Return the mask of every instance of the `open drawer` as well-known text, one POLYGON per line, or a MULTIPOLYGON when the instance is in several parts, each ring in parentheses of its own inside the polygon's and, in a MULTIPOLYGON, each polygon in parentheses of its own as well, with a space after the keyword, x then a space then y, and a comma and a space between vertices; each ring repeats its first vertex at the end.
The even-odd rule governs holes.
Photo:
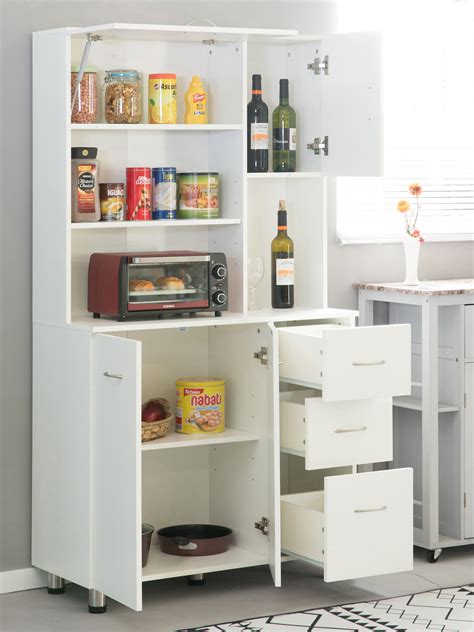
POLYGON ((348 327, 337 325, 316 325, 279 328, 280 379, 289 382, 322 389, 322 400, 327 401, 337 401, 376 398, 397 395, 409 395, 411 391, 411 343, 410 324, 363 327, 348 327))
POLYGON ((411 570, 413 566, 413 523, 412 519, 413 485, 412 468, 326 477, 323 491, 286 495, 281 497, 281 532, 282 550, 290 555, 324 567, 324 580, 328 582, 411 570))
POLYGON ((305 468, 309 470, 386 461, 391 461, 393 457, 392 424, 392 397, 343 402, 324 402, 321 396, 321 391, 299 390, 280 394, 280 446, 283 451, 305 457, 305 468))

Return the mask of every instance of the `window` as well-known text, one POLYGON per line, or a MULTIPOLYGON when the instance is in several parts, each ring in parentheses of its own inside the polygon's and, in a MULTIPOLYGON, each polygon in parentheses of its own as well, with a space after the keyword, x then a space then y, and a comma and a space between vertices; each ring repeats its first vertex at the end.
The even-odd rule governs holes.
POLYGON ((384 65, 385 169, 383 178, 337 178, 337 231, 341 243, 399 240, 403 229, 403 218, 395 209, 398 199, 409 199, 408 184, 417 181, 423 186, 422 213, 418 224, 423 237, 428 240, 474 239, 474 0, 383 0, 339 0, 340 31, 381 30, 384 36, 384 65))

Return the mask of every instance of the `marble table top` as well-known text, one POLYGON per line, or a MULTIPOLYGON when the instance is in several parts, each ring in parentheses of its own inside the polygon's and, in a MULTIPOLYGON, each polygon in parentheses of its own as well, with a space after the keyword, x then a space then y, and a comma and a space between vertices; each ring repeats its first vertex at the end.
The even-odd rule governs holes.
POLYGON ((474 279, 449 279, 445 280, 440 280, 422 281, 417 285, 410 286, 405 285, 401 282, 389 283, 367 282, 354 283, 353 287, 357 289, 376 291, 384 291, 402 294, 426 296, 461 295, 466 295, 474 294, 474 279))

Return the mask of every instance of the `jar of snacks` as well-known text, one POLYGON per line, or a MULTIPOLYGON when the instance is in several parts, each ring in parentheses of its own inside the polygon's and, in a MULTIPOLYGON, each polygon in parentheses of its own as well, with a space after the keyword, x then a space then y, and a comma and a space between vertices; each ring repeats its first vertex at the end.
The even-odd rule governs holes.
POLYGON ((124 123, 140 123, 142 112, 142 81, 140 73, 136 70, 119 69, 117 70, 107 70, 105 78, 105 118, 107 123, 117 124, 124 123))
POLYGON ((72 123, 86 124, 95 123, 97 114, 97 72, 95 67, 91 66, 86 66, 79 86, 78 83, 79 66, 71 66, 71 103, 72 107, 71 118, 72 123))

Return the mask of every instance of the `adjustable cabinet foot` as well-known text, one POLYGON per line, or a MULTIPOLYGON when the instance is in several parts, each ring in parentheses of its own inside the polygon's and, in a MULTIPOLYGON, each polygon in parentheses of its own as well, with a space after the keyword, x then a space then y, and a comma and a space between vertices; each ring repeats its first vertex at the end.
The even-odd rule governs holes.
POLYGON ((65 591, 65 580, 61 577, 48 572, 47 582, 48 580, 47 587, 47 592, 50 594, 63 594, 65 591))
POLYGON ((89 589, 89 600, 88 607, 89 613, 94 614, 101 614, 106 612, 107 608, 107 600, 105 595, 101 592, 97 591, 93 589, 89 589))
POLYGON ((203 585, 207 582, 206 581, 204 574, 200 573, 199 574, 195 574, 190 576, 188 576, 188 584, 192 586, 198 586, 203 585))

